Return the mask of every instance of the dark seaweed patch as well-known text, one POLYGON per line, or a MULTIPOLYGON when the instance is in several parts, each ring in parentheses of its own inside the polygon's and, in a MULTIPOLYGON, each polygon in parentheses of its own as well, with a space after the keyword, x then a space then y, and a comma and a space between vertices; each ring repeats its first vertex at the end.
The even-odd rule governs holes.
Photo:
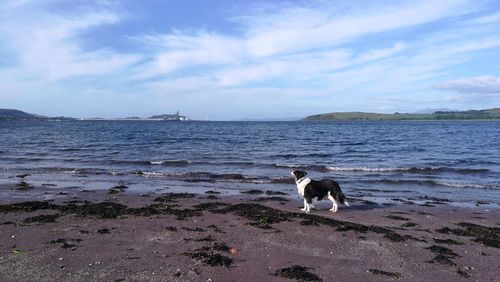
POLYGON ((180 228, 187 231, 196 232, 206 232, 206 230, 198 227, 194 228, 182 227, 180 228))
POLYGON ((409 218, 401 216, 395 215, 389 215, 384 217, 395 220, 407 221, 411 220, 409 218))
POLYGON ((439 255, 446 256, 446 257, 451 258, 460 257, 459 255, 452 251, 452 250, 442 246, 437 245, 433 245, 433 246, 426 248, 427 249, 432 250, 430 251, 439 255))
POLYGON ((462 222, 457 225, 466 229, 455 228, 455 229, 446 227, 435 230, 437 232, 445 234, 453 234, 459 236, 474 237, 473 241, 478 242, 489 247, 500 248, 500 228, 492 227, 487 227, 471 223, 462 222))
POLYGON ((266 191, 265 193, 270 196, 281 195, 288 195, 287 193, 278 191, 266 191))
POLYGON ((176 227, 172 226, 164 226, 166 227, 162 227, 166 230, 172 232, 177 232, 178 230, 176 227))
POLYGON ((26 202, 4 205, 0 205, 0 212, 26 211, 30 212, 38 210, 44 210, 46 209, 57 210, 62 213, 73 214, 78 217, 86 218, 91 217, 95 217, 105 219, 113 219, 122 216, 130 215, 135 216, 148 216, 162 214, 167 214, 176 216, 179 221, 190 217, 202 215, 201 210, 197 209, 174 209, 172 206, 163 204, 154 204, 139 208, 129 208, 125 205, 112 202, 108 202, 92 203, 87 201, 81 202, 80 201, 69 203, 65 205, 57 205, 39 201, 32 201, 30 202, 26 202))
POLYGON ((370 269, 367 271, 375 275, 380 275, 389 277, 397 279, 401 277, 401 274, 397 272, 391 272, 375 269, 370 269))
POLYGON ((405 239, 412 240, 419 242, 423 242, 427 243, 428 242, 424 239, 421 239, 413 236, 411 235, 405 235, 403 236, 405 239))
POLYGON ((193 240, 196 242, 212 242, 216 240, 210 235, 202 238, 197 239, 193 240))
POLYGON ((97 230, 97 233, 100 234, 105 235, 103 234, 108 234, 112 233, 110 231, 110 229, 106 228, 101 229, 97 230))
POLYGON ((229 248, 226 244, 222 243, 214 243, 210 246, 201 248, 191 251, 185 252, 184 255, 188 256, 201 262, 205 265, 210 266, 222 266, 229 267, 233 263, 233 259, 226 256, 221 255, 218 251, 228 252, 229 248))
POLYGON ((93 216, 105 219, 112 219, 125 214, 127 207, 126 205, 110 202, 102 202, 100 203, 91 203, 80 205, 73 204, 69 204, 65 206, 60 206, 59 209, 62 212, 71 213, 79 217, 93 217, 93 216))
POLYGON ((460 269, 458 269, 457 272, 458 273, 460 277, 465 278, 470 278, 470 274, 469 274, 466 272, 460 269))
POLYGON ((22 211, 31 212, 39 210, 54 209, 57 207, 57 206, 48 202, 42 201, 27 201, 29 202, 14 203, 12 204, 0 205, 0 212, 11 212, 22 211))
POLYGON ((26 218, 23 222, 26 223, 35 223, 40 224, 51 223, 56 222, 54 221, 62 215, 58 214, 45 214, 47 215, 42 215, 31 217, 26 218))
POLYGON ((209 190, 210 191, 206 191, 205 194, 221 194, 221 193, 217 191, 209 190))
POLYGON ((81 242, 83 240, 81 239, 64 238, 61 238, 47 242, 47 244, 61 244, 60 247, 64 249, 69 249, 67 248, 75 249, 77 243, 81 242))
POLYGON ((437 264, 452 266, 456 266, 456 264, 447 256, 439 254, 434 258, 431 260, 427 262, 432 263, 439 263, 437 264))
POLYGON ((252 221, 249 224, 260 228, 267 229, 271 228, 270 224, 278 223, 284 221, 290 221, 289 213, 284 212, 261 205, 257 204, 242 203, 240 204, 233 205, 216 210, 212 210, 212 212, 217 213, 235 213, 235 214, 246 218, 252 221))
POLYGON ((220 202, 211 202, 209 203, 202 203, 192 206, 196 209, 205 210, 213 210, 218 208, 222 206, 227 206, 228 204, 220 202))
POLYGON ((401 227, 413 227, 417 226, 417 224, 412 222, 408 222, 403 224, 402 223, 401 227))
POLYGON ((301 219, 309 221, 310 224, 318 224, 330 226, 336 228, 337 231, 350 231, 350 230, 362 233, 371 232, 382 234, 386 238, 394 242, 401 242, 406 240, 403 236, 387 228, 375 226, 371 225, 371 226, 328 218, 316 215, 300 213, 290 213, 258 204, 252 203, 242 203, 229 206, 216 210, 211 211, 215 213, 234 213, 247 219, 250 220, 250 225, 265 229, 270 229, 272 224, 279 223, 285 221, 290 221, 293 219, 301 219))
POLYGON ((451 239, 444 239, 434 238, 434 242, 440 244, 457 245, 463 245, 464 243, 451 239))
POLYGON ((214 232, 219 233, 224 233, 224 231, 223 231, 215 225, 213 224, 210 225, 206 227, 209 228, 213 229, 214 232))
POLYGON ((319 226, 319 224, 318 223, 311 220, 304 220, 299 223, 302 225, 310 226, 312 225, 319 226))
POLYGON ((264 191, 255 189, 251 190, 245 191, 241 191, 240 193, 245 194, 256 195, 260 195, 264 193, 264 191))
POLYGON ((161 202, 176 202, 177 199, 193 198, 196 195, 192 193, 165 193, 167 194, 163 194, 161 197, 157 197, 154 201, 161 202))
POLYGON ((284 202, 288 202, 289 200, 285 198, 281 197, 273 196, 271 197, 262 197, 254 200, 252 201, 260 202, 275 201, 284 202))
POLYGON ((108 194, 116 194, 122 192, 123 192, 127 189, 129 188, 126 185, 122 184, 119 185, 117 185, 113 187, 108 190, 108 194))
POLYGON ((15 225, 15 222, 7 221, 5 222, 0 223, 0 225, 15 225))
POLYGON ((23 191, 29 190, 34 188, 33 186, 28 183, 24 181, 22 181, 17 184, 16 185, 16 190, 23 191))
POLYGON ((302 266, 298 265, 293 265, 293 266, 285 268, 280 269, 274 272, 273 275, 288 279, 293 279, 299 281, 323 281, 320 277, 311 272, 312 268, 302 266))

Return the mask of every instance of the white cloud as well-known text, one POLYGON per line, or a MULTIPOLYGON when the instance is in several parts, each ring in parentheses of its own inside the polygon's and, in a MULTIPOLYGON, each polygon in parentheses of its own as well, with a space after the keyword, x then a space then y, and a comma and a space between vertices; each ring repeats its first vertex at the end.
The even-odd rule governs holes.
POLYGON ((456 92, 461 93, 470 94, 500 94, 500 77, 488 76, 480 76, 476 77, 473 77, 455 80, 447 81, 434 85, 435 88, 443 90, 447 90, 456 92))
POLYGON ((62 16, 46 12, 41 8, 37 10, 32 7, 28 10, 24 10, 18 5, 14 14, 3 13, 0 22, 0 40, 7 42, 9 51, 16 59, 17 65, 12 66, 19 77, 27 77, 52 82, 78 76, 97 76, 109 74, 122 70, 140 60, 140 55, 119 54, 110 49, 84 50, 80 45, 80 35, 95 27, 108 24, 115 24, 120 21, 120 16, 116 13, 104 11, 94 12, 88 12, 77 15, 62 16), (25 11, 27 15, 22 16, 25 11))

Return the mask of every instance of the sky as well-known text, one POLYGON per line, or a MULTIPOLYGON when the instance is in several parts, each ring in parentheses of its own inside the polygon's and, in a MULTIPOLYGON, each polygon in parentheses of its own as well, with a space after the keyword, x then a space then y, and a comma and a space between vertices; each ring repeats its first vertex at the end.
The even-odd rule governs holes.
POLYGON ((228 120, 251 119, 299 118, 313 114, 344 111, 357 111, 387 113, 446 108, 460 110, 500 107, 500 0, 342 1, 269 1, 189 0, 0 0, 0 108, 10 108, 48 116, 93 117, 110 118, 136 116, 144 117, 177 111, 194 119, 228 120))

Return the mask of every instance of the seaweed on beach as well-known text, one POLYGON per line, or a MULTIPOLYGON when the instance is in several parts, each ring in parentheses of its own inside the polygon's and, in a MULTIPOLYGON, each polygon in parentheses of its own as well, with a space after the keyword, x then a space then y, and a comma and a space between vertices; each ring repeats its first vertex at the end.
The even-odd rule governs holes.
POLYGON ((192 232, 206 232, 206 230, 202 228, 197 227, 195 228, 181 227, 182 230, 184 230, 192 232))
POLYGON ((269 197, 264 197, 258 198, 252 201, 259 202, 275 201, 284 202, 288 202, 289 200, 285 198, 281 197, 273 196, 269 197))
POLYGON ((204 247, 183 253, 185 255, 201 262, 205 265, 210 266, 223 266, 228 267, 235 261, 227 256, 224 256, 219 253, 220 251, 229 252, 229 248, 226 244, 222 243, 214 243, 210 246, 204 247))
POLYGON ((107 228, 103 228, 98 230, 97 229, 97 233, 103 235, 112 233, 109 231, 111 230, 107 228))
POLYGON ((442 246, 436 245, 434 245, 427 248, 426 249, 432 250, 430 251, 439 255, 445 256, 449 258, 461 257, 459 255, 452 251, 452 250, 442 246))
POLYGON ((260 195, 264 193, 264 191, 255 189, 251 189, 253 190, 241 191, 240 192, 240 193, 245 194, 256 195, 260 195))
POLYGON ((2 205, 0 205, 0 212, 16 212, 20 211, 31 212, 39 210, 43 210, 54 209, 58 206, 45 201, 28 201, 26 202, 17 203, 2 205))
POLYGON ((127 189, 129 188, 127 186, 123 184, 118 184, 120 185, 117 185, 113 187, 108 190, 108 194, 116 194, 122 192, 123 192, 127 189))
POLYGON ((494 227, 488 227, 466 222, 461 222, 457 225, 466 229, 457 228, 453 228, 443 227, 435 231, 443 234, 452 234, 458 236, 473 237, 472 241, 477 242, 489 247, 500 248, 500 228, 494 227))
POLYGON ((401 242, 406 240, 403 236, 387 228, 372 225, 368 226, 362 224, 338 220, 321 216, 301 213, 296 213, 286 212, 258 204, 252 203, 242 203, 238 204, 232 205, 216 210, 212 210, 213 213, 232 213, 250 220, 249 224, 256 227, 264 229, 269 229, 273 227, 270 225, 286 221, 291 221, 294 219, 301 219, 306 221, 311 225, 315 225, 317 224, 330 226, 336 228, 337 231, 343 232, 352 230, 360 233, 373 232, 379 234, 383 234, 384 238, 394 242, 401 242))
POLYGON ((74 250, 76 246, 76 244, 82 241, 82 239, 63 238, 59 238, 59 239, 47 242, 47 244, 62 244, 60 245, 62 249, 67 249, 69 248, 74 250))
POLYGON ((33 189, 34 187, 28 183, 24 181, 22 181, 17 184, 16 185, 16 189, 14 190, 24 191, 33 189))
POLYGON ((195 194, 191 193, 166 193, 161 196, 154 199, 154 201, 159 202, 176 202, 178 198, 179 199, 191 198, 195 197, 195 194))
POLYGON ((270 196, 283 195, 290 195, 286 193, 285 192, 275 191, 274 191, 266 191, 265 193, 270 196))
POLYGON ((210 190, 209 190, 204 193, 206 194, 213 194, 211 195, 216 194, 221 194, 221 192, 210 190))
POLYGON ((397 272, 391 272, 375 269, 370 269, 367 271, 375 275, 380 275, 389 277, 397 279, 401 277, 401 274, 397 272))
POLYGON ((62 212, 74 214, 78 217, 98 217, 104 219, 112 219, 124 215, 128 207, 125 205, 112 202, 102 202, 100 203, 87 203, 82 205, 70 204, 63 206, 59 206, 58 209, 62 212))
POLYGON ((280 269, 274 272, 272 275, 281 277, 287 279, 291 279, 299 281, 323 281, 320 277, 309 271, 313 270, 313 268, 301 266, 299 265, 293 265, 293 266, 285 268, 280 269))
POLYGON ((43 215, 36 216, 32 217, 29 217, 23 220, 24 223, 35 223, 40 224, 51 223, 56 222, 54 221, 62 215, 58 214, 45 214, 43 215))
POLYGON ((283 212, 279 210, 271 208, 258 204, 242 203, 228 206, 221 209, 216 210, 212 210, 213 213, 235 213, 236 215, 244 217, 251 220, 250 225, 264 229, 271 229, 270 224, 273 224, 285 221, 291 221, 289 213, 283 212))
POLYGON ((464 243, 451 239, 444 239, 434 238, 434 242, 439 244, 456 245, 463 245, 464 243))
POLYGON ((213 224, 210 225, 206 227, 209 228, 211 228, 214 232, 219 233, 225 233, 225 232, 215 225, 213 224))
POLYGON ((437 263, 443 265, 452 266, 456 266, 456 263, 452 261, 449 257, 444 255, 438 254, 437 256, 432 259, 433 260, 427 261, 430 263, 437 263))
POLYGON ((72 214, 78 217, 85 218, 94 217, 104 219, 112 219, 124 216, 148 216, 162 214, 175 215, 179 221, 187 218, 202 215, 202 211, 199 209, 174 209, 171 205, 161 204, 154 204, 138 208, 130 208, 122 204, 111 202, 106 202, 92 203, 87 201, 81 202, 82 201, 71 202, 64 205, 58 205, 40 201, 32 201, 5 205, 0 205, 0 212, 11 212, 22 211, 31 212, 39 210, 56 210, 64 214, 72 214))
POLYGON ((389 215, 384 217, 395 220, 405 221, 409 221, 410 219, 406 217, 395 215, 389 215))
POLYGON ((418 225, 418 224, 412 222, 408 222, 403 224, 402 223, 401 227, 414 227, 418 225))
POLYGON ((226 206, 230 205, 225 203, 219 202, 211 202, 207 203, 201 203, 193 206, 193 208, 203 210, 211 210, 216 209, 222 206, 226 206))

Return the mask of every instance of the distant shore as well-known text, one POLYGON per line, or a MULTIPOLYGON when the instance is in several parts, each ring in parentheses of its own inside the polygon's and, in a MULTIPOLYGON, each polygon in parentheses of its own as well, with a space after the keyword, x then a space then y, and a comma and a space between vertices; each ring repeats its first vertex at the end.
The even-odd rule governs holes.
MULTIPOLYGON (((244 279, 285 281, 289 279, 315 281, 385 281, 390 278, 405 281, 455 281, 462 278, 483 281, 493 281, 497 279, 500 245, 499 210, 480 207, 460 209, 441 203, 437 206, 425 205, 384 205, 352 200, 352 207, 341 206, 338 213, 328 212, 329 205, 325 202, 318 205, 319 209, 309 214, 300 212, 300 202, 283 193, 253 190, 234 196, 223 196, 216 191, 208 191, 201 195, 185 193, 139 194, 128 193, 125 185, 119 185, 108 190, 92 191, 58 190, 61 197, 54 201, 42 201, 38 198, 4 199, 0 203, 0 281, 178 281, 240 281, 244 279)), ((12 185, 2 185, 1 190, 18 189, 12 185)))

